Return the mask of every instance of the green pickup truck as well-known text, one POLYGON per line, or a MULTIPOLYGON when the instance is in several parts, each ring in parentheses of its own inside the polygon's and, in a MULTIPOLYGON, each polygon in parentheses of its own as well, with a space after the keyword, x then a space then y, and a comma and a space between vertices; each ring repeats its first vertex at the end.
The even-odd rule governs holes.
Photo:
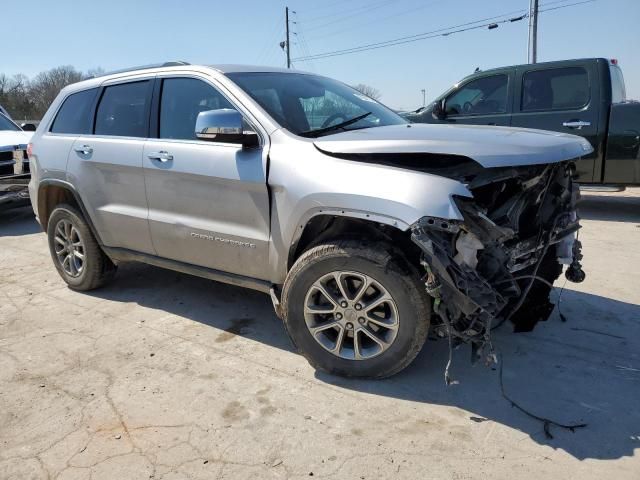
POLYGON ((411 122, 492 125, 533 128, 575 134, 588 138, 595 151, 577 163, 579 183, 600 188, 640 185, 640 102, 627 100, 622 72, 616 60, 593 58, 511 66, 484 71, 477 71, 459 82, 428 106, 405 115, 411 122))

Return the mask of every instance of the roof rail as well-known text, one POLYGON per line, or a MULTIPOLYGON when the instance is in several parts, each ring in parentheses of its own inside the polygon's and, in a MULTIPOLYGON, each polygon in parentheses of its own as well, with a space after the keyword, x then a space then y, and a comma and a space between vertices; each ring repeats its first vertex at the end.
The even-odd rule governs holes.
POLYGON ((129 72, 146 69, 152 68, 167 67, 174 66, 191 65, 185 61, 168 61, 162 63, 143 65, 142 66, 130 67, 111 71, 89 77, 87 78, 96 78, 109 75, 129 72))

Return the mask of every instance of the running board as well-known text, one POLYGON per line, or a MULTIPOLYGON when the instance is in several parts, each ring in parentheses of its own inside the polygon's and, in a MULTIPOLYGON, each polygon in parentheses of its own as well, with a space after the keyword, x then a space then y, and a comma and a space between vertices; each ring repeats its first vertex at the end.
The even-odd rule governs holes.
POLYGON ((587 192, 622 192, 626 190, 626 187, 622 185, 599 185, 580 185, 580 190, 587 192))
POLYGON ((131 250, 117 247, 103 247, 104 252, 114 263, 131 261, 144 263, 175 271, 189 274, 212 280, 255 290, 270 294, 272 283, 267 281, 244 276, 181 262, 131 250))

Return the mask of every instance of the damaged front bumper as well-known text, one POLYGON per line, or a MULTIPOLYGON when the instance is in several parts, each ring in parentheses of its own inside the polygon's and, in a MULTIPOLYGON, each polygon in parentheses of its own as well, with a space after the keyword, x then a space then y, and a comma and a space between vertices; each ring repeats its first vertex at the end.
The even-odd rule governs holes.
POLYGON ((27 205, 29 202, 28 184, 30 179, 30 174, 24 174, 22 175, 13 175, 4 177, 0 177, 0 210, 20 206, 27 205))
POLYGON ((517 331, 529 331, 539 320, 546 320, 553 309, 549 296, 552 285, 562 272, 563 264, 568 264, 567 279, 579 282, 585 278, 580 265, 581 254, 577 234, 580 227, 576 207, 580 192, 573 180, 575 168, 571 161, 556 164, 511 168, 486 169, 467 184, 474 199, 453 198, 464 220, 451 220, 425 216, 412 226, 412 239, 422 250, 422 265, 426 268, 426 291, 432 296, 440 321, 434 327, 436 334, 471 343, 477 348, 489 343, 491 328, 511 319, 517 331))

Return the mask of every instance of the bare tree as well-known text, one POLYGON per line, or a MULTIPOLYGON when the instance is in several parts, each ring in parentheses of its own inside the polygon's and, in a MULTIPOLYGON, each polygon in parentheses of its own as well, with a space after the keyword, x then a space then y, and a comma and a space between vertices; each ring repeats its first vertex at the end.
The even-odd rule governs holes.
POLYGON ((352 87, 367 96, 375 100, 379 100, 380 99, 382 95, 381 95, 380 91, 373 87, 365 84, 358 84, 352 87))
POLYGON ((30 81, 25 75, 19 74, 11 77, 0 72, 0 104, 7 109, 15 119, 40 120, 61 89, 70 84, 84 79, 102 75, 105 71, 99 67, 90 70, 85 73, 81 72, 70 66, 62 66, 40 73, 30 81))
POLYGON ((105 74, 105 70, 101 67, 97 67, 95 68, 89 69, 84 77, 85 78, 91 78, 100 76, 105 74))
POLYGON ((63 87, 79 81, 83 79, 84 75, 71 66, 60 66, 39 74, 35 77, 31 83, 29 91, 31 99, 35 106, 39 117, 43 116, 48 108, 63 87))
POLYGON ((21 74, 10 77, 4 74, 0 74, 0 103, 17 118, 31 118, 34 113, 34 107, 33 103, 30 99, 29 90, 29 81, 27 77, 21 74))

